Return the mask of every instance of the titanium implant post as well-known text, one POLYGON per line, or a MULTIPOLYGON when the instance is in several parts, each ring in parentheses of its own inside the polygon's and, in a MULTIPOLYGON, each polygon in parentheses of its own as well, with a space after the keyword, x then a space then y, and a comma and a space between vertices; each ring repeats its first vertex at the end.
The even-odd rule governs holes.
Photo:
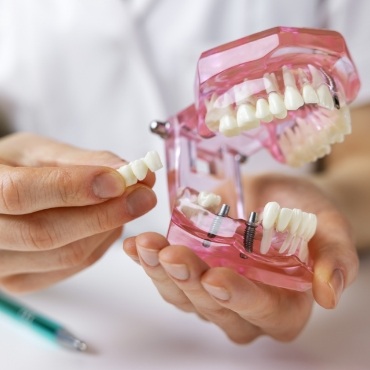
MULTIPOLYGON (((225 217, 229 214, 230 206, 226 204, 222 204, 222 205, 220 209, 212 223, 211 227, 207 235, 209 239, 210 238, 214 238, 217 234, 221 225, 223 217, 225 217)), ((210 240, 206 238, 203 242, 203 246, 207 248, 210 246, 210 240)))
POLYGON ((257 219, 258 221, 258 216, 256 212, 251 212, 248 221, 246 222, 246 226, 244 234, 244 240, 243 238, 244 247, 247 252, 252 253, 253 251, 253 245, 256 229, 256 228, 258 224, 257 219))

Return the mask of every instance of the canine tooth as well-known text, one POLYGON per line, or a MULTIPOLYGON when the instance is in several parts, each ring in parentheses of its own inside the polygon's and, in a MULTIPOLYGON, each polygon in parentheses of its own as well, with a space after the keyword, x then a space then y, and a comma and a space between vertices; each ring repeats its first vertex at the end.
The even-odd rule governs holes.
POLYGON ((273 118, 269 108, 269 105, 266 99, 262 98, 259 98, 256 103, 256 118, 257 118, 265 122, 270 122, 273 118))
POLYGON ((270 112, 275 116, 280 119, 284 119, 287 115, 287 110, 284 104, 284 102, 282 98, 279 94, 275 92, 271 92, 268 97, 269 107, 270 112))
POLYGON ((324 81, 321 74, 318 70, 317 68, 310 64, 308 66, 309 71, 310 69, 312 85, 315 87, 318 87, 321 83, 325 82, 324 81))
POLYGON ((268 202, 265 206, 263 212, 263 216, 262 223, 263 229, 269 229, 273 228, 274 225, 277 220, 280 210, 280 205, 276 202, 268 202))
POLYGON ((302 106, 304 105, 304 101, 297 88, 292 86, 286 86, 285 90, 284 99, 284 103, 286 107, 287 110, 296 110, 302 106))
POLYGON ((271 229, 263 229, 263 232, 260 245, 260 253, 262 254, 266 254, 270 248, 274 232, 273 228, 269 228, 271 229))
POLYGON ((237 112, 236 118, 237 122, 237 126, 243 129, 251 129, 259 126, 260 125, 260 121, 256 118, 256 112, 255 108, 252 104, 248 103, 244 104, 242 104, 238 107, 237 112))
POLYGON ((276 228, 277 231, 282 232, 286 229, 292 216, 292 210, 288 208, 281 208, 280 212, 279 213, 276 228))
POLYGON ((304 102, 302 97, 297 88, 295 79, 288 67, 284 66, 283 69, 283 77, 285 88, 284 99, 284 103, 288 111, 289 110, 296 110, 303 105, 304 105, 304 102))
POLYGON ((125 181, 127 187, 133 185, 137 183, 137 179, 132 170, 131 166, 129 165, 124 165, 117 170, 123 177, 125 181))
POLYGON ((263 230, 261 242, 260 247, 260 254, 266 254, 269 250, 274 232, 273 227, 278 217, 280 209, 280 205, 276 202, 268 202, 265 206, 263 211, 263 215, 262 222, 263 230))
POLYGON ((239 134, 240 132, 239 128, 238 128, 236 119, 233 115, 229 114, 226 114, 222 116, 220 120, 219 131, 226 136, 235 136, 239 134))
POLYGON ((204 191, 201 191, 198 195, 197 199, 197 203, 201 206, 207 209, 209 208, 213 208, 221 204, 221 196, 218 195, 213 193, 209 193, 204 191))
POLYGON ((146 165, 149 169, 150 171, 154 172, 162 168, 163 166, 159 155, 158 152, 154 151, 150 151, 145 155, 144 160, 144 161, 146 165))
POLYGON ((135 160, 129 163, 129 165, 131 168, 133 173, 137 179, 137 180, 141 181, 142 180, 146 177, 148 170, 148 168, 144 160, 142 159, 137 159, 139 160, 135 160))
POLYGON ((328 87, 326 84, 321 84, 317 90, 317 94, 319 99, 319 105, 326 108, 330 110, 333 110, 334 108, 334 102, 332 96, 328 87))
POLYGON ((309 84, 307 83, 303 85, 302 94, 303 99, 306 104, 316 104, 320 101, 319 100, 318 96, 314 88, 309 84))

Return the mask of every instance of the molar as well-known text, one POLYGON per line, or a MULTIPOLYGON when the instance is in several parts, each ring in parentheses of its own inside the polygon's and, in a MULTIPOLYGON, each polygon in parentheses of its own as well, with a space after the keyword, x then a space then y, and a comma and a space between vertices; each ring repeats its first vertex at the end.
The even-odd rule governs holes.
POLYGON ((221 196, 220 196, 216 194, 203 191, 200 191, 197 198, 197 203, 201 206, 207 209, 213 209, 217 207, 221 204, 221 196))
POLYGON ((245 103, 240 105, 237 110, 236 121, 237 119, 237 124, 241 129, 246 130, 254 128, 259 126, 260 125, 260 121, 256 118, 256 112, 255 108, 252 104, 248 103, 245 103))
POLYGON ((153 172, 163 167, 162 163, 158 154, 156 151, 149 151, 144 158, 130 162, 130 163, 120 167, 116 170, 124 177, 125 181, 127 187, 136 184, 138 180, 143 180, 146 176, 148 169, 153 172))
POLYGON ((145 178, 148 171, 148 168, 144 160, 140 159, 139 159, 131 162, 129 165, 131 168, 133 173, 137 179, 138 180, 140 181, 144 179, 145 178))
POLYGON ((240 130, 237 124, 236 118, 230 113, 223 115, 220 120, 219 129, 220 132, 226 136, 235 136, 239 134, 240 130))

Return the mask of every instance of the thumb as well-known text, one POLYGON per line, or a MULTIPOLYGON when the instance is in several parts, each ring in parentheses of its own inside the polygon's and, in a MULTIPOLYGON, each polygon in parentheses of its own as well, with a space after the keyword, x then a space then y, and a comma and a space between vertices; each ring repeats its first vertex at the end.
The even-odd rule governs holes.
POLYGON ((345 288, 349 286, 355 279, 358 271, 359 263, 355 245, 348 222, 338 213, 334 212, 320 216, 317 232, 312 240, 311 248, 314 261, 313 294, 318 304, 325 308, 332 308, 336 307, 345 288))

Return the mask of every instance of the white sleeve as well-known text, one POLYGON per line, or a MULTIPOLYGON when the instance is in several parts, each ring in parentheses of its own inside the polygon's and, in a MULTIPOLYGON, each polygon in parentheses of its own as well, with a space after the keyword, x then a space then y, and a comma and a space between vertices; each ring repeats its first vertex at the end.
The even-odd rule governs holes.
POLYGON ((326 11, 327 17, 325 21, 325 26, 330 29, 336 30, 342 34, 345 38, 351 55, 358 69, 361 81, 361 89, 358 97, 355 102, 356 105, 363 104, 370 102, 370 48, 369 44, 370 38, 370 24, 369 20, 370 8, 370 0, 326 0, 326 11))

